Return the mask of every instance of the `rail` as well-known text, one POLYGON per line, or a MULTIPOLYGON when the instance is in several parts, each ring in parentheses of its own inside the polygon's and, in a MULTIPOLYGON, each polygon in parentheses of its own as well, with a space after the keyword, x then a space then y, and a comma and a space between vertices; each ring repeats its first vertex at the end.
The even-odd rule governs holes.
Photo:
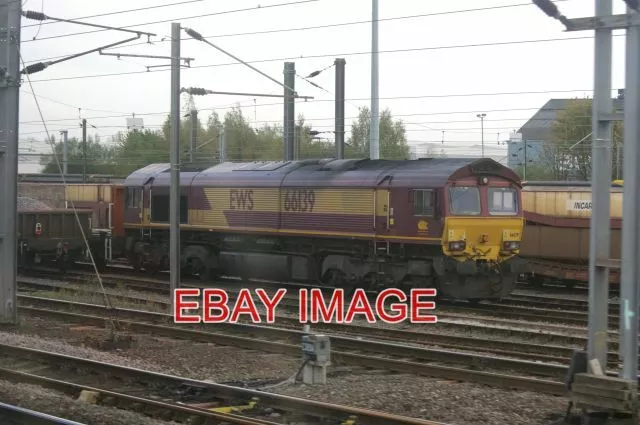
POLYGON ((0 344, 0 362, 9 362, 10 367, 0 367, 0 377, 14 381, 36 383, 42 386, 74 393, 84 389, 96 392, 119 401, 144 405, 167 411, 226 422, 230 424, 249 425, 277 425, 272 422, 261 418, 229 413, 220 413, 218 408, 210 410, 198 404, 188 404, 178 400, 162 401, 154 399, 152 388, 160 388, 163 394, 178 394, 177 389, 192 388, 214 400, 222 401, 228 405, 251 405, 251 400, 259 407, 267 406, 281 411, 337 421, 346 421, 350 418, 357 418, 357 423, 364 425, 445 425, 436 422, 365 409, 327 403, 204 381, 155 372, 25 347, 0 344), (87 387, 86 380, 81 384, 75 383, 70 379, 77 378, 80 370, 100 376, 95 380, 102 382, 106 379, 126 379, 129 384, 126 393, 100 388, 87 387), (10 361, 18 361, 24 365, 25 361, 34 363, 23 367, 30 372, 16 370, 10 361), (61 363, 67 368, 75 369, 74 374, 52 377, 63 373, 60 367, 61 363), (140 394, 140 390, 150 396, 133 395, 129 393, 140 394), (43 369, 42 365, 50 367, 47 371, 43 369), (35 369, 34 364, 41 366, 35 369))
POLYGON ((86 425, 81 423, 53 416, 32 410, 0 402, 0 422, 4 425, 10 425, 14 423, 18 425, 86 425))
MULTIPOLYGON (((482 371, 465 368, 474 365, 482 365, 488 368, 514 370, 533 376, 539 375, 563 378, 567 369, 564 365, 537 362, 418 347, 332 335, 332 358, 340 364, 406 373, 485 384, 498 387, 530 390, 555 395, 564 395, 566 391, 562 382, 482 371), (443 366, 427 362, 442 362, 464 367, 443 366), (377 355, 357 354, 353 351, 373 353, 377 355)), ((166 325, 171 322, 172 316, 164 313, 118 308, 107 309, 99 305, 19 295, 19 308, 21 312, 41 317, 45 316, 89 325, 102 326, 111 315, 115 315, 119 323, 130 331, 220 344, 293 356, 300 355, 299 341, 302 331, 251 324, 231 323, 217 324, 217 328, 228 332, 212 332, 195 329, 199 325, 187 326, 166 325), (73 311, 62 311, 57 308, 68 309, 73 311)))

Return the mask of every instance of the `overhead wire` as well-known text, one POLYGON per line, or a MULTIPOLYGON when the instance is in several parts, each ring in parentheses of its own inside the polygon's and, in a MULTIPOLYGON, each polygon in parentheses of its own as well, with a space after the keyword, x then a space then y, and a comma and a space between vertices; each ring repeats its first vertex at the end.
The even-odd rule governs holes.
MULTIPOLYGON (((303 31, 365 24, 369 24, 373 20, 359 20, 354 21, 302 27, 286 28, 279 28, 268 30, 254 31, 238 33, 213 35, 204 37, 207 38, 228 37, 243 36, 298 31, 303 31)), ((532 3, 517 3, 519 4, 491 6, 476 8, 469 8, 450 11, 434 12, 385 18, 380 18, 376 21, 382 22, 438 16, 462 13, 470 13, 519 7, 528 6, 532 6, 532 3)), ((181 20, 194 19, 210 15, 196 15, 196 16, 185 18, 181 18, 181 20)), ((158 22, 135 24, 137 26, 168 22, 168 21, 158 22)), ((73 33, 64 36, 81 35, 85 33, 73 33)), ((130 46, 146 44, 147 43, 135 43, 130 46)), ((181 41, 188 40, 190 38, 181 38, 181 41)), ((559 2, 569 1, 567 0, 555 0, 559 2)), ((158 42, 167 42, 170 40, 161 40, 158 42)), ((43 61, 48 59, 39 59, 43 61)))
MULTIPOLYGON (((448 50, 462 48, 472 48, 514 45, 583 40, 593 39, 593 36, 575 36, 577 37, 554 38, 543 39, 521 40, 498 42, 475 43, 459 45, 432 46, 398 49, 379 50, 378 54, 405 53, 436 50, 448 50)), ((288 61, 293 60, 304 60, 345 56, 357 56, 368 55, 372 52, 366 51, 349 52, 295 56, 250 60, 245 62, 251 64, 288 61)), ((143 74, 147 74, 151 72, 165 72, 169 69, 157 69, 146 71, 135 71, 111 73, 106 74, 84 75, 35 80, 32 82, 58 81, 91 78, 97 78, 117 76, 143 74)), ((222 67, 239 65, 235 62, 200 65, 193 65, 184 70, 222 67)), ((613 34, 613 37, 622 36, 625 34, 613 34)))
MULTIPOLYGON (((402 97, 384 98, 388 100, 396 99, 419 98, 438 97, 440 96, 430 96, 408 97, 402 97)), ((473 94, 469 96, 482 96, 503 95, 507 95, 504 93, 488 93, 486 94, 473 94)), ((521 6, 525 6, 525 4, 521 4, 517 5, 507 5, 498 7, 480 8, 481 10, 496 8, 500 8, 521 6)), ((434 48, 448 48, 469 47, 473 47, 478 45, 467 45, 465 46, 440 46, 434 48)), ((537 40, 533 42, 556 41, 563 41, 568 39, 556 39, 552 40, 537 40)), ((449 11, 447 12, 442 12, 429 15, 453 13, 458 13, 461 11, 449 11)), ((211 65, 198 66, 198 67, 221 66, 225 64, 215 64, 211 65)), ((506 43, 500 42, 498 43, 487 43, 487 45, 501 45, 506 43)), ((584 90, 573 90, 569 91, 553 91, 556 92, 567 92, 586 91, 584 90)), ((405 123, 412 125, 422 125, 422 123, 405 123)), ((402 49, 397 51, 409 51, 414 49, 402 49)), ((508 43, 522 43, 523 41, 514 41, 516 42, 505 42, 508 43)), ((545 91, 543 92, 534 92, 537 93, 552 93, 549 91, 545 91)), ((361 99, 351 99, 354 100, 368 100, 366 97, 361 99)), ((45 81, 49 81, 47 80, 36 80, 33 82, 45 81)), ((469 9, 465 11, 480 10, 478 9, 469 9)), ((334 101, 332 100, 317 100, 320 101, 334 101)), ((398 18, 389 18, 389 20, 394 19, 400 19, 398 18)), ((578 37, 581 38, 593 38, 591 37, 578 37)), ((79 77, 72 77, 67 79, 78 78, 79 77)), ((524 94, 526 93, 520 92, 516 94, 524 94)), ((119 75, 128 74, 130 73, 122 73, 119 75)), ((322 89, 330 93, 327 89, 322 89)), ((362 21, 366 23, 371 21, 362 21)), ((465 97, 470 95, 461 95, 465 97)), ((357 54, 365 54, 363 53, 354 53, 357 54)), ((449 96, 457 96, 455 95, 446 95, 449 96)), ((409 18, 408 16, 403 18, 409 18)), ((525 42, 531 42, 529 41, 524 41, 525 42)), ((321 56, 319 55, 315 57, 321 56)))
MULTIPOLYGON (((91 15, 87 15, 74 18, 71 18, 71 20, 80 20, 93 18, 100 17, 111 16, 119 14, 129 13, 149 10, 182 5, 186 4, 207 1, 209 0, 185 0, 177 2, 158 5, 142 7, 139 8, 108 12, 91 15)), ((55 21, 54 22, 48 21, 50 22, 42 22, 41 25, 49 25, 53 24, 60 23, 55 21)), ((40 25, 38 24, 27 25, 21 26, 21 28, 28 28, 40 25)))
MULTIPOLYGON (((118 28, 123 29, 145 26, 156 24, 190 20, 191 19, 213 16, 223 15, 250 11, 267 9, 279 7, 283 7, 302 4, 321 1, 322 0, 297 0, 294 1, 269 5, 260 5, 253 7, 216 12, 183 17, 175 17, 168 19, 147 22, 121 26, 118 28)), ((106 29, 98 29, 96 30, 91 30, 65 34, 55 35, 47 37, 43 37, 36 40, 24 40, 23 43, 52 39, 56 39, 80 35, 92 34, 107 31, 106 29)))
MULTIPOLYGON (((460 114, 476 114, 477 110, 466 110, 462 111, 451 111, 433 112, 421 113, 399 114, 394 114, 394 117, 423 116, 451 115, 460 114)), ((539 110, 540 106, 524 108, 490 109, 482 109, 486 112, 505 112, 526 111, 539 110)), ((106 119, 128 117, 132 115, 124 113, 121 115, 95 116, 86 118, 90 119, 106 119)), ((219 109, 229 109, 234 107, 234 105, 229 106, 223 106, 207 108, 197 108, 201 111, 215 111, 219 109)), ((135 115, 145 116, 154 115, 166 115, 170 112, 150 112, 148 113, 135 113, 135 115)), ((55 119, 48 119, 48 122, 54 122, 73 121, 77 118, 59 118, 55 119)), ((308 119, 314 121, 333 120, 334 117, 311 118, 304 117, 306 121, 308 119)), ((236 106, 240 108, 252 108, 255 106, 272 106, 277 104, 260 104, 254 105, 236 106)), ((21 121, 20 124, 40 124, 40 121, 21 121)), ((280 120, 260 120, 259 123, 280 122, 280 120)), ((560 111, 565 109, 556 108, 547 110, 551 110, 560 111)), ((355 119, 358 117, 347 117, 344 119, 355 119)))

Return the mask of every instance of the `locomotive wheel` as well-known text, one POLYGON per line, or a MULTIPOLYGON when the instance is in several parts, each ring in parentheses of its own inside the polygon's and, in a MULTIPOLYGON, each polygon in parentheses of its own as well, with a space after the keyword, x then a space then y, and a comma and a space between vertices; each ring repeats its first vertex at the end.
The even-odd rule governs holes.
POLYGON ((58 268, 61 273, 66 273, 67 270, 69 265, 69 256, 67 254, 60 256, 57 260, 58 268))
POLYGON ((212 270, 198 258, 192 258, 190 262, 191 266, 191 275, 198 275, 203 282, 207 282, 211 280, 212 276, 212 270))
POLYGON ((132 266, 136 272, 140 272, 142 269, 142 258, 141 254, 133 254, 131 258, 131 264, 132 266))
POLYGON ((338 288, 342 288, 346 295, 351 295, 355 290, 355 286, 353 283, 349 282, 345 273, 339 269, 331 268, 325 272, 323 280, 323 284, 333 287, 338 288))

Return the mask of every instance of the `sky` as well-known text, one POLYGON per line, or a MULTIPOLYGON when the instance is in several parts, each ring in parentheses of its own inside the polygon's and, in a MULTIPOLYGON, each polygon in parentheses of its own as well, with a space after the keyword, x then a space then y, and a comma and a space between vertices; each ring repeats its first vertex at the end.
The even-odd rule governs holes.
MULTIPOLYGON (((593 84, 593 32, 566 32, 560 22, 550 18, 527 0, 379 0, 379 106, 405 123, 409 144, 415 147, 430 143, 450 156, 480 154, 483 138, 486 154, 499 159, 507 156, 504 141, 551 98, 591 96, 593 84), (483 132, 478 113, 486 113, 483 132)), ((346 59, 346 127, 357 116, 359 107, 371 107, 371 0, 111 0, 107 2, 80 0, 23 0, 23 10, 42 11, 50 17, 82 21, 155 33, 151 44, 144 38, 104 52, 170 56, 171 21, 196 30, 214 44, 281 82, 285 60, 295 62, 296 72, 301 78, 316 70, 325 70, 312 80, 322 90, 297 77, 294 86, 300 96, 314 96, 312 101, 297 100, 294 113, 303 115, 313 128, 333 139, 334 120, 335 58, 346 59)), ((121 58, 94 53, 53 65, 23 81, 20 94, 20 172, 35 172, 33 153, 51 152, 36 101, 41 109, 48 133, 59 137, 60 130, 68 130, 70 137, 81 137, 80 119, 87 118, 89 135, 100 135, 102 142, 126 128, 126 117, 142 117, 146 128, 159 129, 170 110, 170 67, 146 68, 151 65, 169 65, 169 59, 121 58)), ((181 73, 181 87, 200 87, 216 91, 283 94, 283 88, 255 71, 183 32, 181 56, 195 59, 181 73)), ((73 23, 42 23, 22 17, 21 54, 26 64, 67 56, 129 38, 133 34, 112 30, 101 31, 73 23)), ((238 103, 252 126, 283 123, 282 99, 250 96, 209 95, 193 97, 202 120, 215 110, 221 116, 238 103)), ((613 91, 624 86, 624 35, 620 30, 614 38, 613 91)), ((562 13, 571 18, 594 15, 594 1, 566 0, 556 2, 562 13)), ((614 1, 614 13, 624 13, 624 1, 614 1)), ((189 98, 184 94, 180 104, 186 109, 189 98)))

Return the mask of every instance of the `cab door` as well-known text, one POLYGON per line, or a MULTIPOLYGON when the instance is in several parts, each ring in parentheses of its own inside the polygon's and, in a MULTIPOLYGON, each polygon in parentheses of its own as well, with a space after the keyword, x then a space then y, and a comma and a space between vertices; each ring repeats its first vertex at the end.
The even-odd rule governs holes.
POLYGON ((393 231, 395 223, 394 211, 393 207, 392 198, 391 182, 392 176, 386 175, 378 184, 375 193, 375 205, 376 203, 375 213, 376 217, 375 222, 375 230, 377 235, 382 236, 390 235, 393 231))
POLYGON ((125 187, 125 202, 124 219, 125 223, 140 226, 142 227, 143 221, 143 187, 125 187))

